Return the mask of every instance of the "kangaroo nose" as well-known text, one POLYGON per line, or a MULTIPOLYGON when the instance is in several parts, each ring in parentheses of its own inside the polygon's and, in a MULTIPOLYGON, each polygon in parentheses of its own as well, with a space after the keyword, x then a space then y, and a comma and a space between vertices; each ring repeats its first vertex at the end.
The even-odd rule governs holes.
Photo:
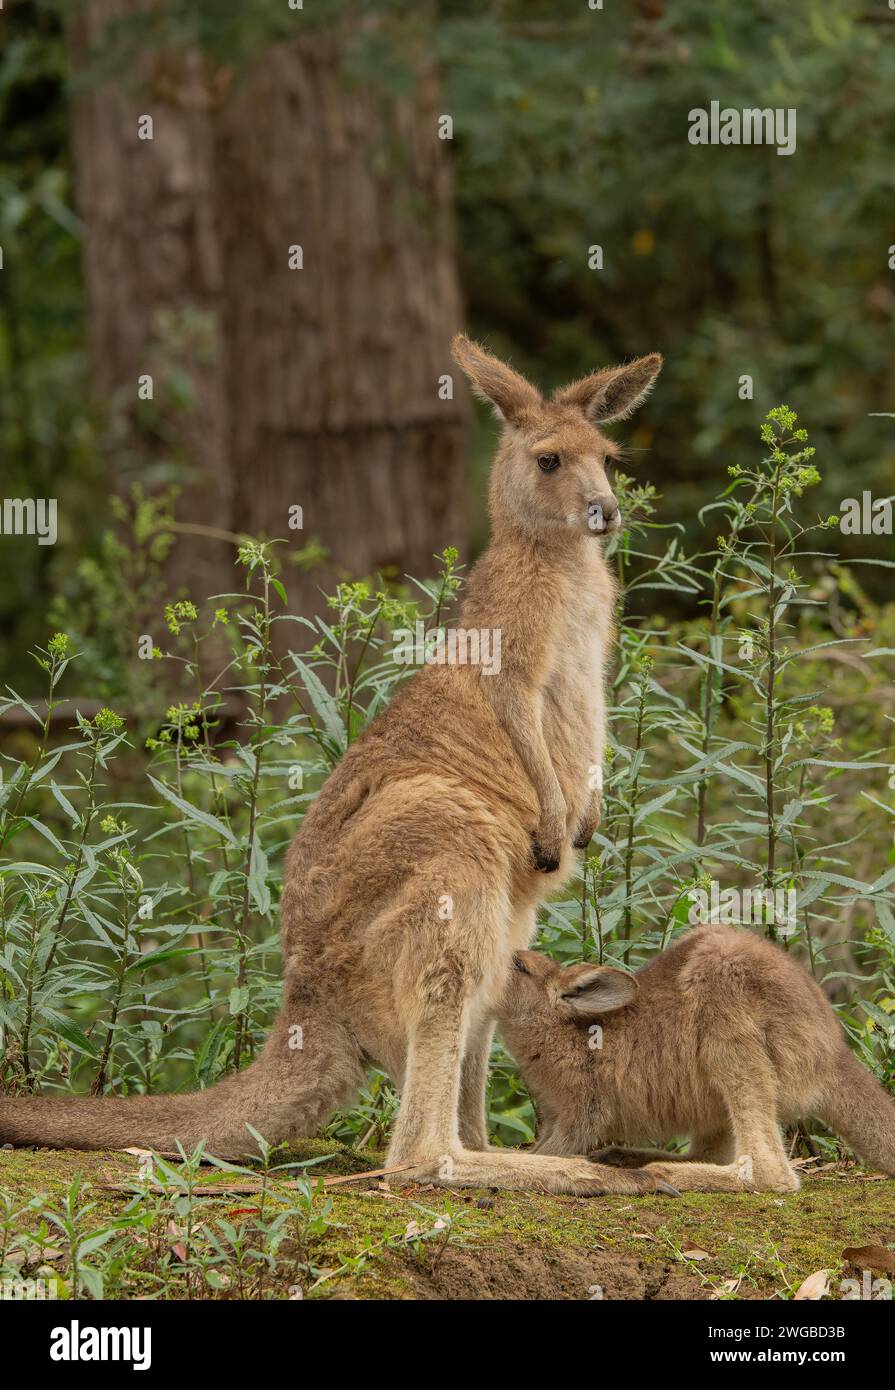
POLYGON ((600 534, 619 529, 621 524, 620 512, 617 500, 612 494, 605 494, 590 501, 587 508, 588 518, 588 528, 596 534, 600 534))

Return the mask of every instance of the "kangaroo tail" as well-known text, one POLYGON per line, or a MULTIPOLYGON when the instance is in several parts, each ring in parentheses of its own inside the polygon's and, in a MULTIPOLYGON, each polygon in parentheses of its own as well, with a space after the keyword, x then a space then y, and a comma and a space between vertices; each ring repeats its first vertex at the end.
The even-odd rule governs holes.
POLYGON ((830 1129, 848 1142, 860 1157, 885 1173, 895 1176, 895 1101, 870 1072, 850 1051, 844 1048, 837 1065, 835 1081, 819 1111, 819 1116, 830 1129))
POLYGON ((0 1097, 0 1144, 83 1149, 142 1147, 166 1152, 175 1151, 178 1140, 188 1153, 204 1140, 207 1151, 219 1157, 234 1158, 258 1155, 258 1146, 246 1126, 250 1125, 270 1143, 314 1135, 334 1110, 355 1095, 365 1073, 356 1043, 342 1026, 320 1014, 297 1016, 298 1030, 289 1026, 284 1013, 278 1018, 273 1033, 255 1063, 202 1092, 150 1096, 0 1097))

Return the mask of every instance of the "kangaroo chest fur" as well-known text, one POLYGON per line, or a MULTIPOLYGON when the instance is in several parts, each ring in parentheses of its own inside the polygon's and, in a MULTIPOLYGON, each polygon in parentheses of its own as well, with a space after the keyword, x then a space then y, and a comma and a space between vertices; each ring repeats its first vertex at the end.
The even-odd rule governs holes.
POLYGON ((611 642, 613 587, 601 557, 594 557, 585 583, 579 586, 558 609, 554 623, 547 675, 542 692, 542 717, 545 739, 572 819, 581 814, 594 790, 599 788, 605 732, 604 680, 607 657, 611 642))

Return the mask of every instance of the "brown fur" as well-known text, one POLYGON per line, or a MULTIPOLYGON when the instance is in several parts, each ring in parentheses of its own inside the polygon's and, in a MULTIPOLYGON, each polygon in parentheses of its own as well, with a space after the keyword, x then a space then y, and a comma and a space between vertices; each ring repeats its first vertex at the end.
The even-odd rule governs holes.
POLYGON ((609 1143, 663 1142, 682 1134, 692 1136, 691 1152, 680 1160, 667 1153, 605 1149, 595 1154, 597 1161, 640 1164, 683 1190, 794 1190, 800 1183, 781 1142, 781 1126, 815 1115, 886 1173, 895 1174, 895 1103, 849 1050, 831 1006, 797 961, 776 946, 744 929, 712 925, 695 929, 632 976, 606 966, 560 966, 538 952, 521 952, 498 1011, 500 1029, 536 1102, 542 1125, 536 1152, 555 1155, 593 1151, 609 1143))
POLYGON ((614 591, 598 532, 618 525, 617 508, 603 466, 612 447, 595 422, 625 415, 645 396, 662 363, 657 355, 592 377, 547 402, 520 375, 462 337, 454 353, 477 390, 492 401, 506 422, 489 486, 493 541, 471 573, 459 621, 463 628, 501 629, 503 667, 497 676, 463 665, 428 666, 418 673, 348 751, 310 809, 289 851, 281 899, 285 994, 282 1013, 261 1056, 247 1071, 197 1095, 133 1098, 0 1099, 0 1141, 86 1147, 143 1144, 165 1149, 205 1141, 218 1154, 252 1151, 246 1120, 272 1142, 311 1133, 356 1091, 370 1062, 385 1068, 403 1091, 388 1162, 414 1165, 417 1177, 447 1183, 584 1193, 653 1191, 662 1179, 570 1158, 487 1150, 484 1093, 495 1007, 505 987, 514 951, 530 943, 536 907, 570 872, 573 840, 586 844, 600 814, 592 769, 601 764, 603 745, 603 665, 610 642, 614 591), (550 453, 562 457, 556 472, 541 472, 537 457, 550 453), (303 1029, 304 1049, 289 1050, 290 1025, 303 1029))

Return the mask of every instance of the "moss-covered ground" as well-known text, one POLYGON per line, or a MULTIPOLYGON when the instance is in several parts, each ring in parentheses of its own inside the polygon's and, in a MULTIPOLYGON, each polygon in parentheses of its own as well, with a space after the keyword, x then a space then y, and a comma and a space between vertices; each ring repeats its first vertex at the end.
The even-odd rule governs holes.
MULTIPOLYGON (((125 1231, 106 1275, 107 1292, 116 1297, 288 1297, 381 1299, 524 1298, 613 1299, 788 1298, 812 1272, 831 1270, 830 1297, 841 1297, 840 1280, 853 1272, 842 1255, 845 1248, 895 1245, 895 1183, 851 1166, 828 1166, 807 1174, 797 1194, 713 1194, 587 1199, 489 1191, 454 1192, 402 1182, 400 1174, 319 1190, 301 1214, 291 1216, 275 1262, 259 1282, 246 1260, 244 1276, 219 1257, 217 1279, 208 1284, 165 1247, 160 1258, 157 1235, 125 1231)), ((41 1214, 26 1205, 38 1193, 46 1209, 59 1212, 75 1177, 82 1178, 81 1203, 96 1203, 85 1219, 84 1232, 105 1228, 122 1215, 131 1198, 125 1188, 137 1180, 139 1158, 123 1153, 0 1150, 0 1196, 7 1195, 14 1237, 25 1230, 40 1237, 41 1214)), ((193 1223, 200 1235, 221 1218, 237 1231, 259 1213, 250 1178, 202 1167, 198 1181, 218 1195, 198 1198, 193 1223)), ((381 1164, 381 1156, 317 1140, 287 1156, 299 1160, 327 1157, 308 1171, 316 1177, 367 1173, 381 1164)), ((186 1221, 171 1192, 156 1203, 163 1243, 175 1248, 186 1221)), ((53 1231, 52 1269, 65 1285, 70 1265, 65 1240, 53 1231)), ((39 1260, 18 1254, 19 1267, 27 1274, 39 1260)), ((267 1198, 267 1222, 279 1208, 267 1198)))

